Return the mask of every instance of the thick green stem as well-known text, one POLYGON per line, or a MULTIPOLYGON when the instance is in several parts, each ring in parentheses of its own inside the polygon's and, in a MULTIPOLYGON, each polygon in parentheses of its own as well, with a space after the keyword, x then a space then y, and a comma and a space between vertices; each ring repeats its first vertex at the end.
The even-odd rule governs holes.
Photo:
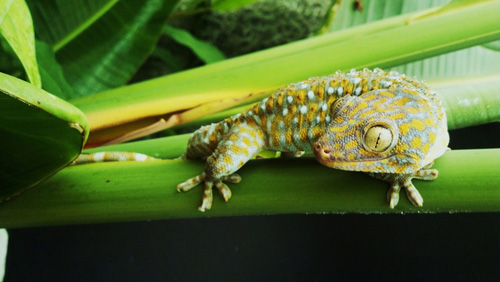
POLYGON ((219 195, 215 194, 212 210, 202 213, 196 210, 201 201, 202 189, 198 187, 188 193, 179 193, 174 189, 177 184, 202 171, 203 162, 174 160, 143 162, 102 163, 68 167, 50 179, 19 197, 0 206, 0 226, 8 228, 71 224, 195 217, 296 213, 425 213, 448 212, 500 212, 500 149, 482 150, 460 150, 448 152, 436 162, 435 166, 440 172, 439 178, 434 181, 413 181, 424 198, 424 207, 418 208, 411 205, 404 194, 394 211, 388 207, 385 198, 388 184, 360 173, 335 170, 322 166, 310 158, 259 160, 251 161, 239 171, 244 180, 238 184, 230 184, 234 196, 228 203, 224 203, 219 195))

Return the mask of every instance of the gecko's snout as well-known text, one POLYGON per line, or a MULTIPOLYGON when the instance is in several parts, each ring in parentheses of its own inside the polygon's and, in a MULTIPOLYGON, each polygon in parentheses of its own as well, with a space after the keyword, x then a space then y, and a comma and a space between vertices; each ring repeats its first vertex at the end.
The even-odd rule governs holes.
POLYGON ((331 156, 331 149, 327 145, 320 142, 318 142, 314 145, 314 149, 313 149, 316 159, 321 162, 330 160, 331 156))

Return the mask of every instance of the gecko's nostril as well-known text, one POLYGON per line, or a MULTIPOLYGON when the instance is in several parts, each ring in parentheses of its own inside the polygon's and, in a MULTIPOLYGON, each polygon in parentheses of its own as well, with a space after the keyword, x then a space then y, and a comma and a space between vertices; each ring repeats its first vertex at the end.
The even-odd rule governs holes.
POLYGON ((330 154, 331 151, 327 149, 325 149, 322 151, 326 154, 330 154))

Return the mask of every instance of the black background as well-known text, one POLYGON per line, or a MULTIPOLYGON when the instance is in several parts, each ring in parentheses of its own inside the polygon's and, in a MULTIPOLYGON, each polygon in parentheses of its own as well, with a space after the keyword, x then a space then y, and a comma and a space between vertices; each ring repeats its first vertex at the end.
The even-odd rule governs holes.
MULTIPOLYGON (((471 214, 401 215, 290 215, 171 220, 161 221, 18 229, 9 230, 9 245, 5 281, 258 281, 354 281, 362 279, 392 281, 500 281, 500 213, 475 213, 471 214)), ((451 149, 484 148, 500 148, 500 122, 451 132, 451 149)))

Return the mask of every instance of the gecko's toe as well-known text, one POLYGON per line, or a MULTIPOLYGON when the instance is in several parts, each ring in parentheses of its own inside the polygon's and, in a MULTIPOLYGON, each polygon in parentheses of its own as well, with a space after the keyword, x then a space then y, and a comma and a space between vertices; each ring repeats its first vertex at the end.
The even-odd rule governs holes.
POLYGON ((241 182, 242 178, 238 174, 234 173, 229 175, 221 177, 222 182, 223 181, 227 181, 233 183, 237 183, 241 182))
POLYGON ((387 200, 391 209, 395 209, 393 208, 398 204, 399 200, 399 195, 400 187, 399 183, 395 182, 396 183, 392 183, 390 188, 387 193, 387 200))
POLYGON ((203 194, 202 203, 200 207, 197 209, 202 212, 203 212, 211 209, 213 198, 212 192, 212 188, 213 182, 209 181, 205 181, 204 191, 203 194))
POLYGON ((422 169, 414 173, 413 178, 419 179, 422 180, 433 180, 437 179, 438 175, 438 170, 434 169, 422 169))
POLYGON ((179 184, 178 184, 176 188, 178 192, 182 192, 181 191, 185 192, 190 190, 199 184, 204 180, 204 174, 200 174, 200 175, 193 177, 179 184))
POLYGON ((229 202, 228 201, 231 197, 231 191, 228 186, 221 181, 218 181, 214 182, 214 184, 217 189, 219 192, 219 193, 223 198, 225 202, 229 202))
POLYGON ((408 198, 413 205, 421 207, 422 205, 423 207, 423 198, 415 187, 411 182, 411 179, 410 179, 405 183, 404 187, 406 191, 408 198))

